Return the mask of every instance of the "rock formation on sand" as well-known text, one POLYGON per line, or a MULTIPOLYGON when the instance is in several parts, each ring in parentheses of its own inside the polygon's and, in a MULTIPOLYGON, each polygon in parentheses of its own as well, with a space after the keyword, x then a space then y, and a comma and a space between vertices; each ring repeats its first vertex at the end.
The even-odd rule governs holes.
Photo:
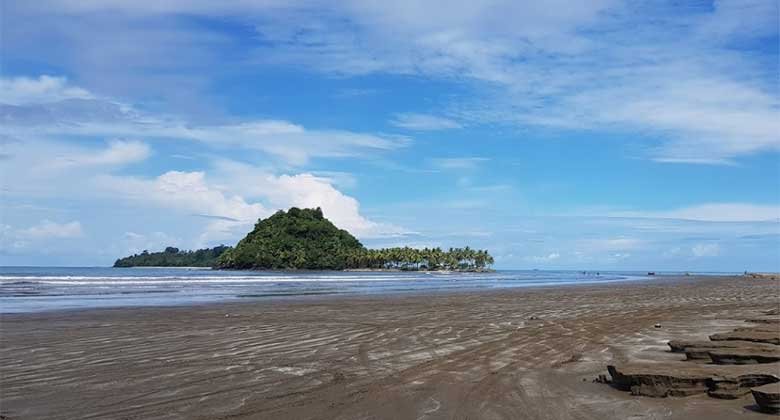
POLYGON ((771 344, 746 341, 712 341, 696 340, 692 341, 686 340, 672 340, 668 342, 671 352, 685 353, 694 348, 708 348, 712 349, 719 348, 742 348, 746 347, 765 348, 771 349, 776 348, 771 344))
POLYGON ((780 317, 766 317, 764 318, 759 318, 749 319, 745 321, 751 323, 768 324, 780 324, 780 317))
MULTIPOLYGON (((675 396, 679 397, 705 393, 714 398, 734 399, 751 392, 762 410, 775 412, 780 409, 780 330, 774 318, 755 318, 747 321, 761 325, 737 328, 731 332, 710 335, 710 341, 674 340, 667 342, 672 353, 685 353, 686 361, 650 363, 631 363, 607 366, 613 385, 634 395, 657 397, 675 396)), ((769 315, 775 314, 773 310, 765 313, 769 315)))
POLYGON ((608 370, 616 387, 623 390, 631 391, 632 395, 641 395, 655 397, 678 396, 686 396, 707 393, 711 396, 721 398, 736 398, 750 392, 750 388, 780 381, 780 364, 741 366, 722 366, 695 364, 680 362, 668 363, 631 363, 619 366, 608 366, 608 370))
POLYGON ((780 349, 766 349, 749 347, 747 348, 734 348, 730 349, 726 348, 712 350, 708 352, 709 356, 713 363, 724 365, 724 364, 731 365, 758 364, 780 362, 780 349))
POLYGON ((711 341, 727 341, 734 340, 767 343, 776 345, 780 345, 780 329, 769 330, 757 329, 743 329, 741 328, 734 331, 727 333, 714 334, 709 337, 711 341))
POLYGON ((774 382, 776 383, 769 384, 754 388, 751 390, 757 404, 758 404, 762 411, 770 413, 780 413, 780 382, 774 382))

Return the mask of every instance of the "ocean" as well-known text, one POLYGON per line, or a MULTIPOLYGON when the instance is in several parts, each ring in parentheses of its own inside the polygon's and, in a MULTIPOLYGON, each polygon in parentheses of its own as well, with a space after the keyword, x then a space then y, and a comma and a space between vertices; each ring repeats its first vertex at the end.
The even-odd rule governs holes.
POLYGON ((184 305, 255 299, 281 299, 320 295, 403 293, 416 293, 453 290, 483 290, 488 289, 604 283, 622 281, 638 281, 648 278, 641 273, 554 271, 498 271, 485 273, 377 272, 330 272, 228 271, 192 268, 19 267, 0 267, 0 313, 25 313, 68 309, 184 305))

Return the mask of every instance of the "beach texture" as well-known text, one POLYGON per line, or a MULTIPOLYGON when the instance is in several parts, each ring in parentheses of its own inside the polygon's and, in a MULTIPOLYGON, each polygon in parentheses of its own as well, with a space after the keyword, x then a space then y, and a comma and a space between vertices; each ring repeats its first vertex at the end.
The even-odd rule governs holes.
POLYGON ((308 298, 182 307, 86 310, 3 316, 0 358, 0 414, 10 419, 413 419, 697 419, 772 418, 759 412, 751 393, 724 401, 701 394, 683 397, 656 398, 633 396, 613 385, 593 382, 611 366, 672 363, 682 360, 681 353, 670 351, 669 340, 707 341, 711 335, 728 333, 780 306, 780 283, 774 279, 741 277, 679 277, 631 283, 388 296, 308 298))

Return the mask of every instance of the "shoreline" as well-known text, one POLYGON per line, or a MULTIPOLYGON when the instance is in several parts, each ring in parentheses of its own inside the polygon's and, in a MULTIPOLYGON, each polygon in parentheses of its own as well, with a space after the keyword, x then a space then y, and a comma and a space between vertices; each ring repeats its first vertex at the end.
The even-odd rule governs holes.
POLYGON ((239 419, 414 418, 566 418, 575 411, 585 418, 626 418, 638 414, 683 420, 698 418, 768 418, 750 409, 751 399, 717 400, 707 397, 669 398, 637 398, 593 380, 605 373, 607 364, 632 360, 670 360, 667 339, 695 338, 744 326, 744 319, 780 305, 777 281, 739 277, 698 277, 693 276, 573 287, 541 287, 417 295, 347 296, 307 299, 220 303, 194 306, 97 309, 2 316, 3 346, 0 350, 0 389, 4 390, 2 414, 12 419, 37 418, 235 418, 239 419))
POLYGON ((200 270, 227 271, 269 272, 364 272, 401 272, 424 273, 493 273, 497 271, 493 269, 473 270, 419 270, 403 269, 385 268, 381 269, 373 268, 336 269, 332 270, 304 269, 243 269, 221 268, 206 266, 202 267, 194 266, 123 266, 118 267, 113 266, 105 268, 120 269, 177 269, 200 270))
MULTIPOLYGON (((573 282, 569 283, 537 285, 538 284, 485 288, 464 286, 449 288, 413 289, 402 291, 397 290, 372 292, 365 291, 320 293, 298 293, 286 295, 278 294, 269 294, 265 296, 239 295, 217 300, 198 302, 187 302, 153 305, 126 305, 46 309, 26 312, 0 312, 0 319, 11 316, 19 316, 50 313, 70 313, 84 311, 118 310, 118 309, 133 310, 198 307, 205 307, 215 305, 228 305, 261 304, 268 302, 315 302, 319 300, 331 300, 355 298, 402 298, 406 297, 448 295, 483 293, 500 293, 519 290, 550 289, 573 287, 589 287, 615 285, 630 283, 666 282, 680 280, 689 280, 696 277, 690 276, 664 275, 654 276, 627 276, 623 278, 611 280, 573 282)), ((721 277, 719 276, 698 276, 704 279, 721 277)), ((407 280, 412 282, 417 280, 407 280)))
MULTIPOLYGON (((638 279, 621 279, 596 282, 586 282, 545 285, 538 285, 494 288, 476 288, 420 289, 405 291, 397 291, 366 293, 357 292, 351 293, 335 293, 276 295, 264 297, 241 296, 230 300, 221 300, 195 303, 189 302, 179 304, 131 306, 132 305, 80 308, 62 308, 30 312, 0 312, 0 318, 42 314, 49 314, 83 312, 94 312, 120 310, 157 310, 194 308, 239 306, 261 304, 276 302, 283 303, 322 303, 318 300, 326 301, 370 298, 381 299, 425 297, 431 297, 464 294, 488 294, 514 292, 525 290, 531 291, 575 287, 594 287, 602 285, 606 286, 618 284, 662 282, 691 279, 694 277, 668 276, 657 276, 638 279)), ((702 281, 708 278, 717 278, 721 276, 700 276, 702 281)))
POLYGON ((195 270, 218 270, 213 267, 209 266, 202 266, 204 267, 196 266, 129 266, 125 267, 119 266, 120 267, 114 266, 110 266, 105 268, 118 269, 172 269, 195 270))

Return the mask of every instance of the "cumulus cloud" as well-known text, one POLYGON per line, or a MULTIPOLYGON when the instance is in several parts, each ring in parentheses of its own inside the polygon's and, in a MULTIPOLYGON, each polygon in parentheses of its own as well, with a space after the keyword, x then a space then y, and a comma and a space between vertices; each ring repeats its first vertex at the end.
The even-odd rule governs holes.
POLYGON ((190 215, 207 215, 206 228, 200 237, 198 246, 215 242, 234 240, 244 235, 258 219, 267 217, 277 210, 292 207, 310 208, 321 207, 325 215, 339 227, 345 229, 362 238, 393 236, 405 234, 405 230, 393 225, 372 221, 361 214, 358 201, 336 189, 329 180, 306 173, 291 175, 276 175, 254 167, 229 161, 220 161, 211 177, 204 172, 169 171, 155 178, 146 178, 108 175, 97 178, 97 188, 114 193, 126 200, 131 200, 141 204, 168 209, 190 215))
POLYGON ((394 126, 416 131, 432 131, 462 128, 462 125, 456 121, 451 119, 437 116, 424 114, 403 113, 397 115, 389 122, 394 126))
POLYGON ((188 214, 195 212, 204 213, 217 217, 206 224, 206 228, 200 238, 200 244, 235 238, 238 229, 245 229, 259 218, 269 215, 270 211, 260 203, 247 203, 240 195, 228 194, 208 184, 204 172, 191 172, 169 171, 155 178, 143 178, 105 175, 97 178, 97 187, 118 194, 125 199, 129 199, 147 205, 175 210, 188 214))
POLYGON ((259 168, 229 160, 221 160, 215 163, 215 176, 216 182, 228 189, 265 202, 277 209, 291 207, 321 207, 325 215, 337 225, 361 237, 378 237, 402 235, 408 232, 404 229, 391 224, 372 221, 361 214, 359 201, 343 193, 333 186, 334 182, 331 178, 314 175, 310 173, 275 175, 259 168))

